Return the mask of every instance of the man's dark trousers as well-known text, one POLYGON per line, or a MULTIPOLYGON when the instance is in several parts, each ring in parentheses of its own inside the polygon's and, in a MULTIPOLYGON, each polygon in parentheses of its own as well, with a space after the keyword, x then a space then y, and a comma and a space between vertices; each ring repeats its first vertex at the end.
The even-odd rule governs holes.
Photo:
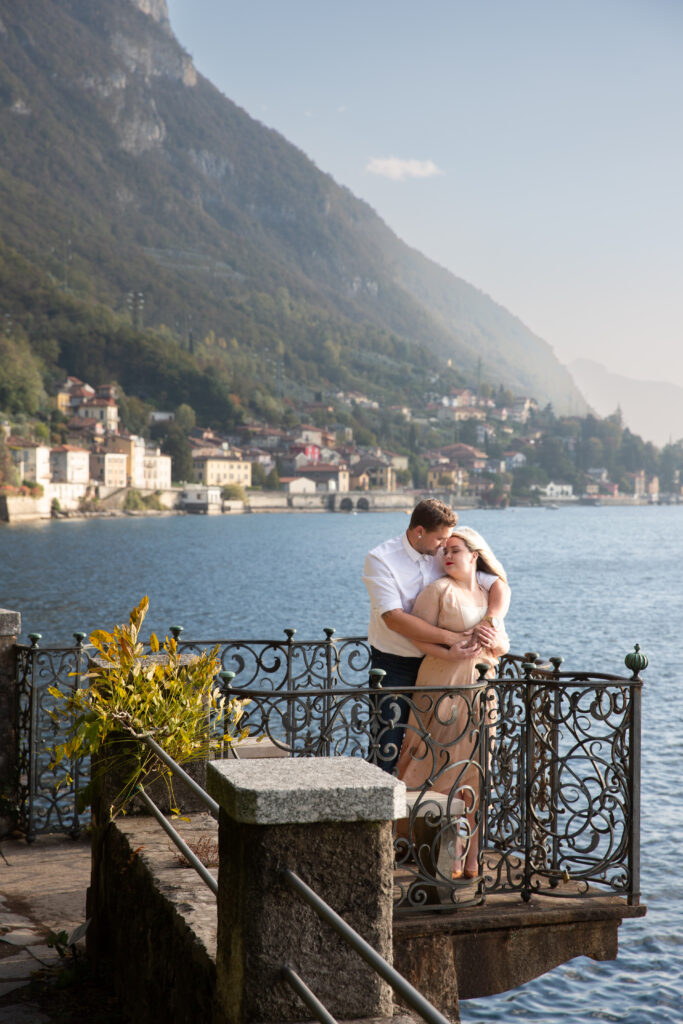
POLYGON ((394 770, 399 755, 409 711, 408 701, 400 696, 391 696, 391 689, 414 686, 423 657, 405 657, 381 651, 371 646, 371 668, 384 670, 386 674, 382 682, 382 689, 389 692, 379 700, 379 767, 391 774, 394 770))

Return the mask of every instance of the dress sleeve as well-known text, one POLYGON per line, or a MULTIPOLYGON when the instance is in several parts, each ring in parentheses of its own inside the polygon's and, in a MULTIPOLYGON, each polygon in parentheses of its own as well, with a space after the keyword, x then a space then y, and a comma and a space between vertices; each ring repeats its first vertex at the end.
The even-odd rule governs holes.
POLYGON ((442 588, 439 581, 435 581, 424 588, 418 595, 413 606, 412 613, 432 625, 438 625, 441 603, 442 588))

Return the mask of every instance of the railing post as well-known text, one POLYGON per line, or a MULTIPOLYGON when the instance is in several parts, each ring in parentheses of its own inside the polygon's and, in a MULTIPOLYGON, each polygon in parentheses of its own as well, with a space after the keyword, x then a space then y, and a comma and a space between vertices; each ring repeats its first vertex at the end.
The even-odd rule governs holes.
POLYGON ((19 757, 18 718, 17 642, 21 629, 21 616, 19 612, 0 608, 0 838, 9 833, 18 825, 17 815, 19 802, 19 787, 18 764, 19 757))
POLYGON ((370 739, 371 747, 368 759, 372 764, 378 764, 379 760, 380 744, 379 739, 382 726, 381 719, 381 705, 382 699, 379 695, 381 691, 386 672, 382 669, 371 669, 369 673, 370 703, 369 711, 370 719, 370 739))
POLYGON ((642 682, 639 678, 636 685, 632 685, 630 692, 631 708, 630 737, 630 767, 631 801, 629 829, 629 852, 628 856, 630 880, 630 890, 628 894, 628 904, 637 906, 640 901, 640 851, 641 757, 641 722, 642 682))
POLYGON ((332 652, 336 651, 333 639, 335 628, 327 627, 323 629, 325 636, 325 689, 330 692, 330 696, 325 698, 324 705, 324 715, 321 734, 324 738, 321 751, 324 756, 329 756, 332 751, 332 745, 330 740, 329 729, 332 721, 335 698, 333 693, 334 685, 334 675, 336 668, 336 657, 333 662, 332 652))
POLYGON ((334 757, 210 762, 208 773, 208 791, 220 803, 217 974, 217 997, 227 1024, 304 1020, 308 1013, 281 973, 286 966, 296 972, 335 1018, 348 1019, 392 1016, 392 991, 283 879, 284 868, 293 871, 388 961, 392 956, 393 819, 405 816, 405 785, 362 759, 334 757))
POLYGON ((625 657, 625 665, 632 671, 630 691, 630 735, 629 739, 630 793, 630 817, 628 831, 629 846, 628 853, 628 862, 630 881, 628 896, 628 905, 638 905, 640 897, 640 819, 641 797, 641 738, 642 716, 642 681, 639 673, 648 667, 648 658, 640 650, 639 644, 634 644, 634 650, 625 657))
POLYGON ((522 898, 527 903, 531 897, 531 853, 533 845, 533 836, 532 791, 531 778, 534 766, 534 731, 532 717, 533 700, 535 689, 532 679, 537 655, 527 653, 527 661, 522 665, 525 675, 525 693, 524 740, 520 748, 520 770, 522 774, 523 784, 520 791, 522 795, 524 858, 522 898))
MULTIPOLYGON (((72 824, 70 832, 71 838, 76 838, 80 835, 79 804, 80 774, 80 758, 74 757, 71 762, 71 773, 73 780, 74 800, 72 824)), ((87 634, 79 631, 74 633, 76 669, 74 680, 74 691, 81 689, 84 671, 87 667, 85 661, 84 644, 87 634)))
MULTIPOLYGON (((286 648, 286 669, 285 688, 290 691, 293 688, 292 677, 292 667, 294 635, 296 634, 296 629, 292 628, 285 628, 284 632, 287 638, 285 642, 286 648)), ((293 747, 295 732, 294 726, 291 715, 291 708, 288 708, 285 718, 286 738, 287 745, 293 752, 293 747)))
MULTIPOLYGON (((550 788, 551 806, 549 818, 552 831, 551 840, 551 873, 550 884, 552 888, 556 888, 559 883, 559 855, 560 851, 559 834, 559 793, 560 783, 559 760, 560 716, 562 695, 558 685, 553 693, 552 702, 552 721, 549 742, 549 747, 551 754, 551 777, 550 788)), ((557 656, 548 659, 553 666, 553 678, 559 684, 560 674, 560 667, 564 659, 557 656)))

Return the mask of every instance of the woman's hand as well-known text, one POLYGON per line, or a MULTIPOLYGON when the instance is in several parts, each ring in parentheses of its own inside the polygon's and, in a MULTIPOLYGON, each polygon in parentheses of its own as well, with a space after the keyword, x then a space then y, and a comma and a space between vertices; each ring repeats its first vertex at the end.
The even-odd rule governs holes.
POLYGON ((486 619, 479 622, 472 632, 478 639, 481 646, 490 649, 496 646, 498 638, 498 630, 486 619))

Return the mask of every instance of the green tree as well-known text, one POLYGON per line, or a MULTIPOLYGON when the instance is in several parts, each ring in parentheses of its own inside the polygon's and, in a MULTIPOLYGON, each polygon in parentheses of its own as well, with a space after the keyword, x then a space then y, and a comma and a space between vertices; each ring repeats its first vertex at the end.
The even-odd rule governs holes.
POLYGON ((18 474, 14 466, 11 455, 6 442, 4 431, 0 427, 0 486, 7 484, 16 485, 19 483, 18 474))
POLYGON ((0 408, 11 414, 25 413, 31 415, 37 412, 45 397, 39 361, 34 356, 27 340, 20 336, 0 336, 0 408))
POLYGON ((238 500, 247 503, 247 497, 243 487, 239 484, 233 483, 225 485, 222 489, 221 495, 224 500, 238 500))
POLYGON ((252 465, 252 486, 256 488, 262 488, 266 481, 266 473, 262 464, 258 462, 254 462, 252 465))
POLYGON ((194 409, 186 403, 182 403, 176 409, 174 415, 174 422, 178 429, 187 435, 196 425, 196 415, 194 409))
POLYGON ((172 477, 175 482, 192 481, 194 477, 194 471, 192 459, 192 450, 187 436, 174 421, 170 425, 162 446, 163 452, 171 456, 172 462, 172 477))
POLYGON ((149 433, 149 417, 152 407, 134 395, 127 396, 119 390, 117 401, 122 427, 131 434, 142 436, 149 433))
POLYGON ((273 467, 266 477, 265 485, 268 490, 279 490, 280 486, 280 479, 277 467, 273 467))

